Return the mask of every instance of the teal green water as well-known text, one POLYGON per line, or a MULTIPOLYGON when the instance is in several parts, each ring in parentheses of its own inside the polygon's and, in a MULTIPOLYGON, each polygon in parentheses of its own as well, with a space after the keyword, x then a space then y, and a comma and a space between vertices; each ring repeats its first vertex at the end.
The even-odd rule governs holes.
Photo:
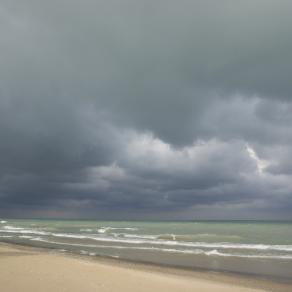
POLYGON ((0 241, 49 248, 68 253, 76 253, 91 257, 102 256, 160 264, 179 266, 185 268, 195 268, 234 272, 281 278, 292 280, 292 222, 231 221, 165 222, 93 221, 51 220, 12 220, 0 219, 0 241))

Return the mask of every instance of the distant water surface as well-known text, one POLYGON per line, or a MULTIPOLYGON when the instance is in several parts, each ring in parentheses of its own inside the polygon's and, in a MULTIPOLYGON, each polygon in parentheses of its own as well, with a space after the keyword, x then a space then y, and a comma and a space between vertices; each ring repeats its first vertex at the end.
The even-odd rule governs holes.
POLYGON ((0 241, 38 247, 57 249, 62 252, 67 252, 90 256, 103 256, 123 259, 190 268, 235 272, 254 275, 278 278, 292 281, 292 222, 231 221, 165 222, 91 221, 55 220, 18 220, 0 219, 0 241))

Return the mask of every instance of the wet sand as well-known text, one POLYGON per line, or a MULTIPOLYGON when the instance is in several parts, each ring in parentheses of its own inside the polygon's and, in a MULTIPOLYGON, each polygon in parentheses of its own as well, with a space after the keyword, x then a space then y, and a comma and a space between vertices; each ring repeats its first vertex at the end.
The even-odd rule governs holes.
POLYGON ((0 244, 0 290, 7 292, 31 292, 36 291, 41 292, 62 291, 79 292, 84 291, 88 292, 95 291, 104 292, 109 291, 130 292, 139 291, 143 292, 150 291, 185 292, 189 291, 208 292, 214 291, 221 292, 236 292, 285 291, 291 291, 291 285, 271 283, 264 281, 255 281, 233 276, 225 276, 220 274, 208 272, 202 273, 184 271, 159 267, 150 266, 103 260, 92 260, 85 258, 61 254, 51 251, 46 251, 3 244, 0 244))

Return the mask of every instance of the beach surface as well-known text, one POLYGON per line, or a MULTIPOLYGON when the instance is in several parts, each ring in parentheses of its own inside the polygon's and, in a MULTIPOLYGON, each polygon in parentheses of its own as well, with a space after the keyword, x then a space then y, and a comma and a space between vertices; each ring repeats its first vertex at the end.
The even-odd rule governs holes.
POLYGON ((0 244, 0 283, 1 291, 10 292, 28 292, 36 291, 40 292, 63 291, 77 292, 86 291, 98 291, 102 292, 109 291, 129 292, 134 291, 166 291, 171 292, 192 291, 209 292, 214 291, 221 292, 234 292, 287 291, 291 291, 291 286, 280 285, 276 286, 267 285, 270 289, 254 286, 239 280, 235 277, 232 281, 232 277, 222 278, 215 276, 210 273, 206 272, 202 278, 198 274, 190 272, 185 274, 179 273, 169 272, 167 268, 156 268, 151 266, 142 268, 137 265, 115 263, 114 261, 98 260, 91 260, 84 258, 65 255, 54 252, 25 248, 17 247, 10 245, 0 244))

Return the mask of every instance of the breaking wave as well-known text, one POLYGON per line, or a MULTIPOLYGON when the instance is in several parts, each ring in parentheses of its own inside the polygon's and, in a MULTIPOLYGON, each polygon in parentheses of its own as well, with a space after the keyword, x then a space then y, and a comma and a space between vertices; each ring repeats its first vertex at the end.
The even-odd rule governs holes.
POLYGON ((138 228, 126 227, 102 227, 98 229, 97 228, 98 233, 99 233, 103 234, 111 231, 112 230, 121 230, 136 231, 138 230, 138 228))
MULTIPOLYGON (((252 255, 248 254, 232 253, 221 252, 216 249, 207 251, 202 249, 185 249, 165 248, 138 246, 133 247, 133 246, 106 245, 80 244, 82 243, 68 243, 52 241, 43 239, 44 238, 37 237, 30 240, 37 241, 41 241, 41 242, 53 244, 65 246, 71 246, 89 248, 111 249, 122 250, 136 250, 153 251, 170 253, 185 254, 201 255, 210 256, 217 257, 215 256, 222 257, 233 257, 244 258, 265 259, 279 259, 292 260, 292 255, 282 255, 264 254, 252 255)), ((97 253, 90 252, 85 250, 81 250, 80 253, 86 255, 97 255, 97 253)))

